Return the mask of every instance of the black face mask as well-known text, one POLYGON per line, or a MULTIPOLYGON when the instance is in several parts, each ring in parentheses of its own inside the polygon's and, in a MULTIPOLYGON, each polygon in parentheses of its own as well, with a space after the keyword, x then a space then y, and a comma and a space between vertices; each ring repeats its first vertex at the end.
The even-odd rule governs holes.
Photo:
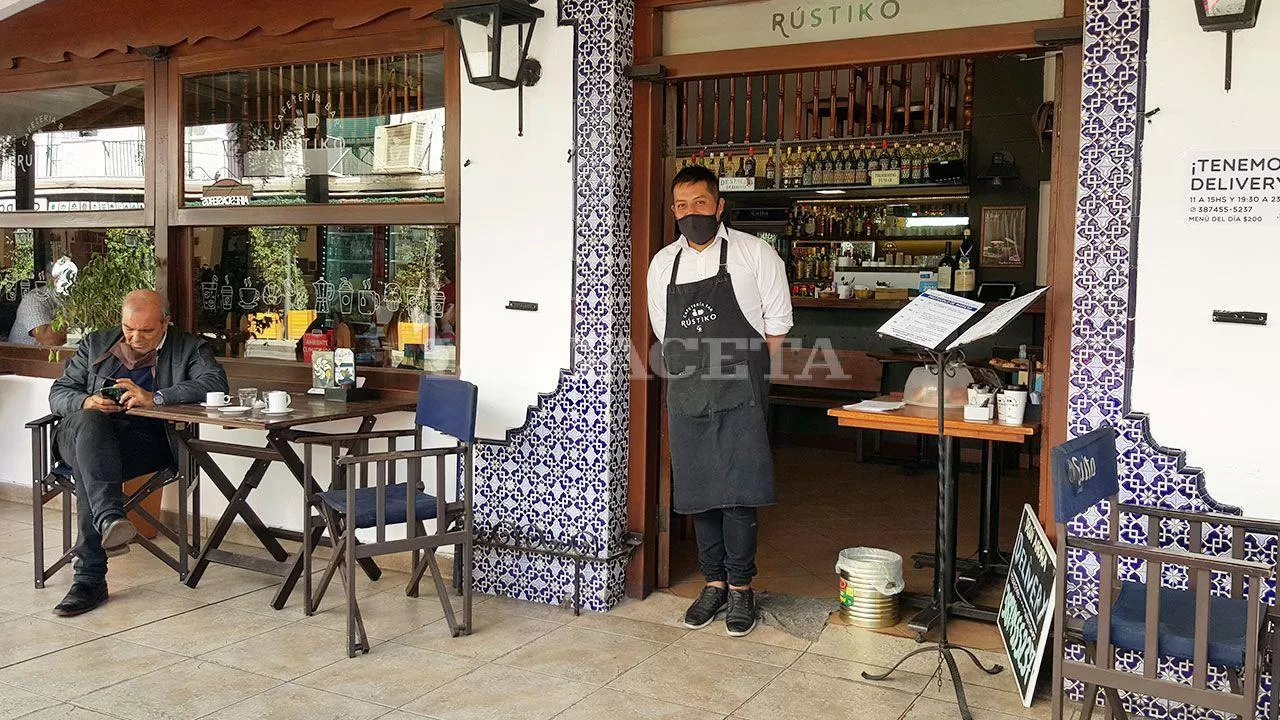
POLYGON ((715 237, 721 222, 713 215, 688 214, 677 221, 678 228, 689 244, 700 245, 706 244, 715 237))

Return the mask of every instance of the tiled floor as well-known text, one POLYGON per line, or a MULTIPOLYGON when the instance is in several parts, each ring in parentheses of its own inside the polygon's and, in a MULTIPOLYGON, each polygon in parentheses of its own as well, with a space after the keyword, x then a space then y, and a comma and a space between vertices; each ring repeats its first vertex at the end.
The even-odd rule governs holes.
MULTIPOLYGON (((665 591, 605 614, 574 617, 570 611, 494 598, 478 598, 473 636, 450 639, 435 597, 404 598, 399 572, 359 586, 367 627, 376 644, 368 655, 346 659, 343 615, 334 592, 319 615, 306 619, 295 601, 278 613, 267 606, 273 578, 247 571, 213 566, 196 591, 181 585, 173 573, 139 549, 111 561, 111 599, 103 608, 76 619, 57 618, 49 612, 69 585, 70 572, 61 572, 44 591, 32 589, 31 576, 28 509, 0 502, 0 517, 7 529, 0 541, 0 719, 239 720, 251 719, 438 720, 587 720, 740 718, 746 720, 826 719, 913 720, 959 717, 952 692, 930 680, 928 662, 915 663, 886 683, 862 681, 859 671, 879 669, 916 645, 908 639, 832 624, 813 645, 764 626, 745 639, 728 639, 721 624, 690 633, 677 622, 688 601, 665 591)), ((990 678, 965 670, 968 695, 978 720, 1050 717, 1047 699, 1023 709, 1007 674, 990 678)), ((998 653, 982 652, 985 661, 999 661, 998 653)))

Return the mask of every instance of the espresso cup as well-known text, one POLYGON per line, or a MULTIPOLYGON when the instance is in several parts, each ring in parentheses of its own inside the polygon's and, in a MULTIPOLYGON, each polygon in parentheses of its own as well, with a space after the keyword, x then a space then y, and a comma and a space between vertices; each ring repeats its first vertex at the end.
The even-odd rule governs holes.
POLYGON ((266 393, 266 399, 267 411, 272 412, 282 412, 288 409, 291 405, 291 398, 287 392, 281 391, 274 391, 266 393))
POLYGON ((1024 419, 1028 398, 1028 392, 1024 389, 1004 389, 997 397, 998 423, 1005 425, 1021 425, 1024 419))
POLYGON ((211 392, 206 394, 206 399, 205 404, 209 406, 219 407, 229 405, 231 401, 230 397, 228 394, 220 392, 211 392))

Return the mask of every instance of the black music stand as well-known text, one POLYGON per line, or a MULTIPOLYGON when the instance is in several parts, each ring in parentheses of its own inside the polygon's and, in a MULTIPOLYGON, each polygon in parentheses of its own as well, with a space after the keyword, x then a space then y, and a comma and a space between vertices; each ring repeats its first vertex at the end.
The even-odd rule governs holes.
POLYGON ((927 653, 938 653, 938 667, 933 676, 940 677, 944 662, 950 672, 962 720, 973 720, 965 695, 963 684, 953 652, 962 651, 983 672, 994 675, 1004 671, 999 664, 988 669, 970 649, 950 644, 946 631, 955 589, 958 477, 958 444, 945 433, 945 382, 951 361, 960 355, 964 346, 999 332, 1048 288, 1044 288, 1001 305, 977 322, 972 322, 978 311, 975 307, 965 316, 955 313, 956 307, 964 303, 964 299, 934 291, 921 296, 878 330, 882 334, 906 341, 925 351, 935 363, 937 379, 938 455, 938 491, 935 542, 936 561, 931 605, 923 613, 934 612, 941 632, 937 641, 908 653, 883 674, 861 673, 864 679, 875 681, 886 679, 910 658, 927 653), (914 321, 913 315, 921 315, 920 308, 911 306, 932 300, 943 303, 954 313, 951 317, 928 317, 932 327, 927 333, 904 333, 910 337, 900 337, 902 325, 894 326, 897 320, 914 321))

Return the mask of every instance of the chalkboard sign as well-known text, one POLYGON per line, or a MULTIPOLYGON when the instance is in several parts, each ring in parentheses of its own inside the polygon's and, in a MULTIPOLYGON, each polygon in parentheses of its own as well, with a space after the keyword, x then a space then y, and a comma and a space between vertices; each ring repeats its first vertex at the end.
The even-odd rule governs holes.
POLYGON ((1049 634, 1051 612, 1054 602, 1055 553, 1030 506, 1024 505, 1008 575, 999 610, 997 624, 1024 706, 1030 707, 1041 662, 1049 634))

